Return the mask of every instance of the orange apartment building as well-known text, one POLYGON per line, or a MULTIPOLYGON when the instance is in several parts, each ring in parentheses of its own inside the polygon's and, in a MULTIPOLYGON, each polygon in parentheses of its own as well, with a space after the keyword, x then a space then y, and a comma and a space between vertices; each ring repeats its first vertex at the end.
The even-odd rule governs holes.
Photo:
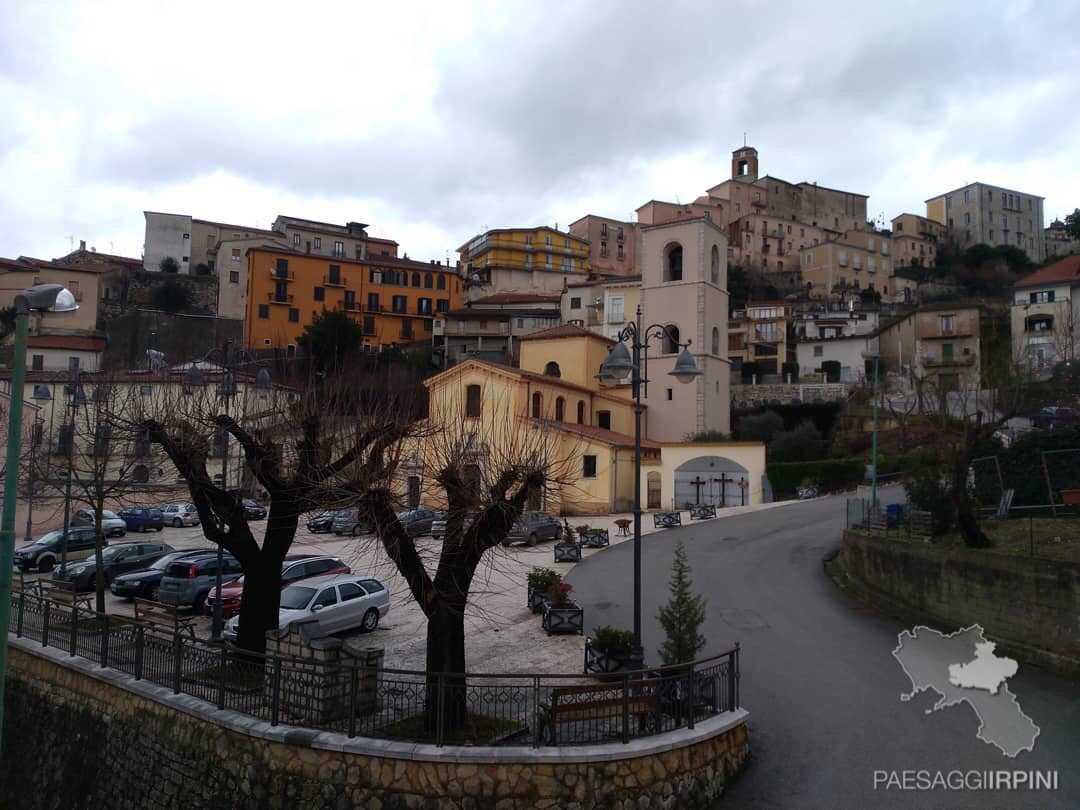
POLYGON ((370 256, 362 260, 302 253, 275 246, 261 246, 248 249, 247 302, 244 321, 245 345, 250 349, 283 349, 288 355, 296 351, 297 339, 323 310, 348 312, 362 326, 365 347, 371 349, 419 341, 432 342, 434 316, 462 306, 462 281, 458 268, 387 256, 370 256))

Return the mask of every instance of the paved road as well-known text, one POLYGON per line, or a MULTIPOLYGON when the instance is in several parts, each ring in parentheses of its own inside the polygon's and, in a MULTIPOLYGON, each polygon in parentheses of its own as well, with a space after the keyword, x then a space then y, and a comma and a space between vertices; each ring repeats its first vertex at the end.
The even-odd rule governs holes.
MULTIPOLYGON (((709 649, 726 648, 737 641, 743 644, 741 698, 750 715, 751 764, 717 807, 789 808, 966 807, 1080 807, 1080 685, 1024 665, 1009 684, 1025 713, 1042 729, 1034 750, 1010 759, 976 737, 978 717, 965 705, 925 715, 936 699, 926 692, 906 703, 899 696, 910 691, 910 682, 891 653, 905 625, 867 610, 834 586, 823 572, 822 557, 837 546, 844 521, 844 499, 827 498, 689 526, 643 538, 644 639, 648 660, 655 661, 663 633, 655 619, 658 605, 665 602, 674 540, 683 540, 692 566, 696 589, 708 596, 706 633, 709 649), (1059 770, 1059 789, 1053 792, 887 791, 873 788, 874 771, 955 770, 1059 770)), ((587 628, 603 624, 631 627, 632 543, 625 543, 586 560, 568 575, 576 598, 585 605, 587 628)))

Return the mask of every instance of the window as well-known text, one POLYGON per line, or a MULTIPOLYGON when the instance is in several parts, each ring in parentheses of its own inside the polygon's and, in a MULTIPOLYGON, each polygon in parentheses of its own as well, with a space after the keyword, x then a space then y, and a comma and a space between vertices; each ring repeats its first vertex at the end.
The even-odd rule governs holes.
POLYGON ((337 604, 337 596, 334 586, 330 586, 322 591, 314 601, 312 604, 313 608, 318 606, 325 607, 337 604))
POLYGON ((434 278, 432 273, 426 273, 424 279, 424 288, 428 289, 432 289, 434 282, 434 278))
POLYGON ((673 400, 673 389, 671 388, 666 388, 666 398, 669 402, 673 400))
POLYGON ((152 392, 151 386, 147 385, 141 385, 140 388, 140 396, 150 396, 152 392))
POLYGON ((716 355, 720 355, 720 337, 718 328, 714 326, 712 330, 712 354, 716 355))
POLYGON ((296 352, 296 346, 293 344, 288 344, 286 348, 286 358, 291 359, 295 358, 296 352))
POLYGON ((409 339, 413 337, 412 322, 412 318, 403 318, 401 325, 401 337, 404 339, 409 339))
POLYGON ((183 233, 183 237, 182 238, 186 240, 190 239, 190 234, 188 233, 183 233))
POLYGON ((532 396, 532 407, 531 414, 533 418, 539 419, 542 415, 542 396, 540 392, 534 392, 532 396))
POLYGON ((545 245, 548 247, 553 247, 553 236, 549 235, 545 235, 545 245))
POLYGON ((319 237, 314 237, 314 248, 317 250, 321 249, 321 238, 319 237))
POLYGON ((577 418, 576 420, 578 424, 585 424, 585 403, 583 400, 579 400, 577 406, 577 418))
POLYGON ((813 348, 813 357, 823 357, 823 345, 815 345, 813 348))
POLYGON ((572 260, 566 256, 561 259, 561 266, 562 272, 572 272, 572 260))
POLYGON ((474 384, 466 386, 466 401, 465 416, 468 418, 479 418, 481 414, 481 386, 474 384))
POLYGON ((1053 289, 1048 291, 1043 291, 1035 292, 1030 294, 1030 303, 1049 303, 1055 301, 1055 292, 1053 289))
POLYGON ((677 243, 671 243, 666 247, 664 252, 663 275, 663 280, 667 282, 674 282, 681 281, 683 277, 683 249, 681 245, 677 243))
POLYGON ((940 316, 940 334, 945 335, 950 335, 954 334, 954 316, 952 315, 940 316))
POLYGON ((594 455, 583 455, 583 478, 595 478, 597 474, 597 457, 594 455))
POLYGON ((564 421, 565 401, 563 397, 560 396, 556 398, 555 405, 555 420, 559 422, 564 421))
POLYGON ((294 233, 292 241, 294 246, 299 246, 301 241, 301 235, 298 233, 294 233))
POLYGON ((405 313, 407 310, 407 297, 402 295, 397 296, 393 296, 392 303, 392 311, 398 313, 405 313))
POLYGON ((258 319, 269 319, 269 304, 259 304, 258 307, 258 319))
POLYGON ((846 250, 840 249, 838 252, 838 262, 839 266, 847 266, 847 257, 846 250))
POLYGON ((346 582, 339 585, 338 586, 341 601, 344 602, 366 595, 363 589, 351 582, 346 582))
POLYGON ((600 233, 602 237, 607 237, 608 231, 608 225, 605 223, 601 223, 600 229, 600 233))
POLYGON ((611 430, 611 416, 610 411, 597 411, 597 426, 606 430, 611 430))
POLYGON ((233 248, 231 251, 231 261, 239 262, 241 258, 241 250, 238 248, 233 248))
POLYGON ((554 361, 550 361, 545 365, 544 374, 548 376, 561 377, 561 371, 558 363, 554 361))
POLYGON ((445 277, 441 274, 437 277, 437 281, 436 285, 437 289, 442 290, 446 287, 445 277))
POLYGON ((571 249, 571 242, 569 238, 565 238, 567 239, 564 239, 564 249, 569 250, 571 249))
POLYGON ((294 323, 299 323, 299 312, 298 308, 290 307, 288 314, 288 321, 294 323))
POLYGON ((720 257, 718 247, 713 244, 711 251, 711 280, 713 284, 719 284, 720 278, 720 257))
POLYGON ((432 298, 419 298, 417 301, 417 310, 418 314, 427 315, 432 315, 432 298))
POLYGON ((229 283, 235 284, 239 284, 239 271, 229 271, 229 283))
POLYGON ((526 234, 524 238, 525 240, 525 246, 528 248, 532 246, 533 242, 533 236, 530 234, 526 234))
POLYGON ((31 368, 35 371, 39 371, 43 370, 44 356, 40 354, 34 354, 32 357, 32 363, 31 368))
POLYGON ((376 334, 375 329, 375 320, 373 316, 365 315, 363 318, 363 332, 365 336, 373 336, 376 334))
POLYGON ((612 323, 618 323, 624 321, 624 297, 620 295, 618 296, 611 296, 609 299, 609 304, 608 321, 612 323))
POLYGON ((971 216, 970 212, 965 212, 964 217, 964 221, 965 225, 970 225, 971 221, 971 216))
POLYGON ((607 241, 601 241, 600 246, 600 257, 606 257, 608 254, 607 241))
POLYGON ((545 254, 545 266, 548 268, 552 267, 552 256, 549 254, 545 254))
POLYGON ((572 297, 570 301, 570 309, 581 309, 581 297, 572 297))
POLYGON ((344 290, 344 298, 343 305, 346 310, 352 310, 356 308, 355 291, 349 290, 344 290))
POLYGON ((624 258, 624 247, 622 243, 617 244, 617 258, 620 260, 624 258))
POLYGON ((679 353, 680 335, 678 327, 674 325, 669 325, 664 333, 663 340, 663 352, 667 354, 675 354, 679 353))
POLYGON ((325 288, 320 286, 315 286, 314 289, 313 297, 315 301, 320 302, 325 301, 325 288))
POLYGON ((335 241, 333 249, 333 255, 337 257, 343 257, 345 254, 344 247, 344 243, 341 241, 335 241))
POLYGON ((421 287, 421 275, 417 272, 413 272, 411 279, 412 281, 411 286, 416 287, 421 287))
POLYGON ((440 313, 448 312, 449 308, 449 299, 438 299, 436 302, 436 311, 440 313))
POLYGON ((964 192, 964 201, 965 203, 969 203, 971 199, 970 189, 965 189, 964 192))
POLYGON ((287 288, 287 284, 282 281, 275 282, 274 299, 275 302, 286 302, 288 299, 287 288))
POLYGON ((341 270, 339 265, 332 264, 329 265, 328 278, 328 284, 341 284, 341 270))

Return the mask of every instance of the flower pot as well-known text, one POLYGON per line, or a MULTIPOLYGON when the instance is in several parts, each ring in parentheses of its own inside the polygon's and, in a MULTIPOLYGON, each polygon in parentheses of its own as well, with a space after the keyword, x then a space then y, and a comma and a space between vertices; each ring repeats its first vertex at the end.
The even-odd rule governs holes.
POLYGON ((528 605, 531 611, 538 614, 543 612, 543 608, 547 604, 549 597, 546 590, 535 590, 529 587, 528 592, 528 605))
POLYGON ((593 647, 590 639, 586 639, 585 656, 585 672, 600 675, 622 672, 641 670, 644 666, 643 653, 615 653, 599 650, 593 647))
POLYGON ((544 605, 543 612, 542 627, 549 634, 583 634, 584 621, 583 616, 583 608, 572 602, 566 605, 553 606, 550 602, 544 605))
POLYGON ((576 543, 557 543, 553 546, 554 552, 554 562, 577 562, 582 559, 581 546, 576 543))
POLYGON ((588 533, 583 536, 581 543, 582 547, 593 548, 601 548, 610 545, 609 534, 608 529, 590 529, 588 533))

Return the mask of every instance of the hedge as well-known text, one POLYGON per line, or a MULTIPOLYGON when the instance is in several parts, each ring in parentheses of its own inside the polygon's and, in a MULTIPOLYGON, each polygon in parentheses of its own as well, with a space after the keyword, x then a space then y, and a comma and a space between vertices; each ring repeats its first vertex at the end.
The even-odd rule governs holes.
POLYGON ((810 480, 822 491, 830 491, 848 488, 861 483, 865 476, 865 461, 860 458, 852 459, 830 459, 806 462, 769 463, 766 469, 775 500, 795 496, 798 488, 804 480, 810 480))

